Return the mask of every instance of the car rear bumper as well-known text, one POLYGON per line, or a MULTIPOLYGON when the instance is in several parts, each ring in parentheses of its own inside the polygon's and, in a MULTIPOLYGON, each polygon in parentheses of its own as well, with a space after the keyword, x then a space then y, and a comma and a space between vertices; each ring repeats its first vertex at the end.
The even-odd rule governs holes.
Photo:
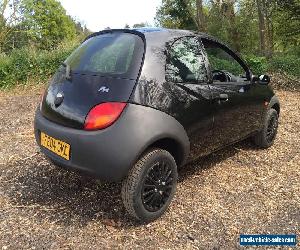
POLYGON ((137 161, 139 157, 152 143, 164 138, 171 138, 179 144, 181 149, 182 159, 186 159, 189 151, 189 141, 185 131, 179 122, 172 117, 160 111, 151 108, 133 104, 127 104, 127 105, 120 117, 113 125, 105 129, 96 131, 87 131, 66 127, 55 123, 43 117, 39 109, 37 109, 34 122, 35 138, 43 153, 51 159, 56 164, 66 168, 83 172, 106 181, 119 181, 125 178, 132 165, 137 161), (61 141, 68 143, 71 147, 69 160, 64 159, 51 151, 41 146, 40 137, 41 132, 61 141))
POLYGON ((37 143, 40 147, 42 152, 56 164, 67 169, 74 170, 99 178, 106 181, 116 181, 120 180, 126 176, 129 169, 137 154, 131 151, 126 149, 126 142, 117 139, 123 139, 115 136, 114 126, 100 131, 87 131, 70 128, 57 124, 48 120, 42 116, 41 112, 38 109, 36 112, 34 126, 35 136, 37 143), (63 141, 71 145, 70 159, 67 160, 57 155, 41 145, 40 139, 41 131, 52 137, 63 141))

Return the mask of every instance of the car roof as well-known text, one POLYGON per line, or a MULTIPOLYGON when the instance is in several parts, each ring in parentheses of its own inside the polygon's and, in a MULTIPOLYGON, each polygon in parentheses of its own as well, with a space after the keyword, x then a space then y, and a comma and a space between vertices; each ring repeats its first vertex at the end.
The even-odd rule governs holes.
POLYGON ((217 42, 227 47, 228 46, 216 38, 205 33, 188 30, 175 29, 171 29, 156 27, 137 27, 139 28, 125 29, 108 29, 97 32, 94 33, 88 36, 85 40, 89 39, 90 38, 104 33, 115 32, 120 32, 124 31, 125 32, 140 33, 144 35, 146 39, 159 39, 164 36, 164 40, 172 40, 177 37, 186 36, 194 36, 196 35, 200 37, 208 40, 217 42))
POLYGON ((192 35, 190 36, 196 35, 202 38, 220 43, 227 46, 226 44, 214 37, 206 33, 195 31, 187 30, 175 29, 171 29, 156 27, 141 27, 137 28, 133 28, 128 30, 133 30, 144 34, 145 35, 149 34, 147 33, 152 33, 154 32, 158 34, 169 34, 171 40, 175 36, 177 35, 178 37, 183 36, 192 35))

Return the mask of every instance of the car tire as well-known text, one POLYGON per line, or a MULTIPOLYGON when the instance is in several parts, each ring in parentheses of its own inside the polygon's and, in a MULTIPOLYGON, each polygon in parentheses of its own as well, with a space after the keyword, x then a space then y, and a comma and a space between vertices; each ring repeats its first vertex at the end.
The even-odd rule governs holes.
POLYGON ((171 202, 176 190, 177 180, 177 165, 172 155, 168 151, 160 149, 152 149, 144 154, 131 169, 127 177, 123 182, 122 187, 122 199, 127 212, 133 217, 142 222, 150 222, 160 217, 166 210, 171 202))
POLYGON ((264 120, 263 129, 258 133, 254 136, 254 143, 260 148, 268 148, 273 145, 275 139, 277 134, 278 124, 278 114, 276 110, 272 108, 268 110, 264 120))

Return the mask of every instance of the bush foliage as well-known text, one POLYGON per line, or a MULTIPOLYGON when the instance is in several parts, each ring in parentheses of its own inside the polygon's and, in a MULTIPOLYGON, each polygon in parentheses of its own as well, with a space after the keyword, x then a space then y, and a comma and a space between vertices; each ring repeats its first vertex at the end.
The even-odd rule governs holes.
POLYGON ((21 84, 25 84, 28 82, 33 80, 38 82, 42 82, 47 80, 54 74, 58 67, 67 57, 74 49, 78 44, 73 43, 67 46, 65 45, 51 51, 42 50, 38 50, 31 48, 26 48, 13 50, 10 55, 0 54, 0 88, 6 88, 14 85, 21 84))
POLYGON ((258 57, 253 55, 249 56, 243 56, 246 61, 248 65, 252 70, 254 74, 260 74, 268 72, 274 72, 283 73, 292 76, 296 77, 300 77, 300 58, 296 55, 289 55, 284 54, 280 55, 277 55, 272 58, 268 59, 264 57, 258 57))
POLYGON ((299 78, 300 76, 300 57, 296 55, 286 55, 284 56, 275 56, 269 63, 269 70, 276 72, 279 72, 286 73, 289 75, 294 76, 299 78))

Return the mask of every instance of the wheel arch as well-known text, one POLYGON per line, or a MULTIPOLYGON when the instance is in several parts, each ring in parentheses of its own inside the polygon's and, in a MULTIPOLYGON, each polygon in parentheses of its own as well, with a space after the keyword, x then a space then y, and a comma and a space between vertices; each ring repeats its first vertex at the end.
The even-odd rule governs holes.
POLYGON ((280 112, 280 103, 278 97, 274 95, 271 99, 269 104, 269 108, 272 108, 276 110, 279 116, 280 112))
POLYGON ((152 148, 157 148, 162 149, 167 151, 173 156, 178 167, 180 167, 185 163, 187 156, 188 153, 185 151, 187 151, 184 147, 184 145, 177 140, 171 137, 165 137, 158 139, 154 140, 147 145, 139 157, 152 148))
POLYGON ((153 108, 141 105, 133 104, 128 104, 124 114, 116 125, 120 128, 116 129, 119 134, 115 134, 116 138, 121 138, 119 142, 126 142, 126 146, 124 143, 117 143, 115 150, 123 153, 127 165, 123 165, 122 177, 126 177, 127 173, 138 160, 144 154, 152 148, 158 148, 166 150, 173 156, 178 167, 183 165, 187 160, 190 149, 190 143, 189 138, 183 126, 173 117, 163 112, 153 108))

